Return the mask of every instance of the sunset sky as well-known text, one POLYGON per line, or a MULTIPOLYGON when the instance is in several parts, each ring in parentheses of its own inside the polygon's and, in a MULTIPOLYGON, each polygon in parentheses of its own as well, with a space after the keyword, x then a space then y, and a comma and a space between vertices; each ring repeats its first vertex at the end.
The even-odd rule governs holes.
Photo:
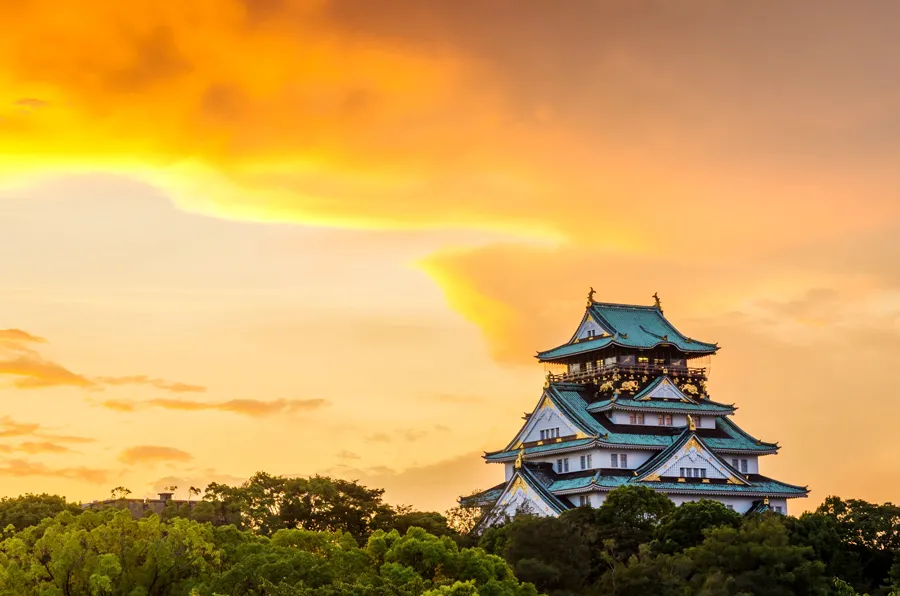
POLYGON ((829 494, 879 501, 898 500, 900 401, 894 396, 900 349, 900 4, 893 0, 871 2, 678 0, 544 2, 539 0, 84 0, 22 0, 5 6, 0 63, 0 494, 52 491, 79 500, 104 499, 119 484, 144 497, 162 487, 241 481, 258 470, 290 475, 332 474, 387 488, 388 501, 443 511, 460 495, 501 481, 502 469, 482 463, 481 452, 504 447, 540 396, 543 373, 533 354, 566 341, 580 319, 589 285, 603 301, 649 304, 658 291, 666 314, 685 334, 723 346, 711 362, 710 397, 740 407, 734 420, 754 436, 783 445, 781 453, 761 460, 762 473, 811 488, 810 498, 792 504, 792 511, 813 508, 829 494))

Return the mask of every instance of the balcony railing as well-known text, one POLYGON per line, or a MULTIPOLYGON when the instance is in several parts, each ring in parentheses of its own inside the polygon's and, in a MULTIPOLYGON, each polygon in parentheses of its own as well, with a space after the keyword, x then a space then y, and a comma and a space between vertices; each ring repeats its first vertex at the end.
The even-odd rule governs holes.
POLYGON ((666 374, 673 377, 706 380, 706 368, 700 367, 677 367, 647 364, 631 365, 623 365, 618 363, 596 366, 578 371, 559 373, 549 373, 549 380, 556 382, 587 382, 608 373, 616 373, 637 374, 655 376, 666 374))

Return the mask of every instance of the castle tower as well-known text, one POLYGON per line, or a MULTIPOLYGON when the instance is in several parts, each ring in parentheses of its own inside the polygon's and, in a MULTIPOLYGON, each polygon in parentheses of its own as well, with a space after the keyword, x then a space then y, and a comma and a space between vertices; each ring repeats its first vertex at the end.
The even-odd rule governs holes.
POLYGON ((492 506, 481 524, 489 525, 520 511, 552 516, 577 506, 599 507, 611 490, 624 485, 642 485, 664 493, 677 503, 714 498, 740 514, 767 509, 786 514, 788 499, 807 496, 808 488, 784 483, 760 474, 759 458, 778 452, 778 445, 754 438, 731 421, 736 407, 711 400, 706 387, 709 362, 719 346, 682 335, 665 317, 657 296, 653 307, 594 302, 592 289, 583 318, 568 343, 536 354, 547 370, 547 379, 540 399, 520 430, 504 449, 484 454, 486 461, 505 464, 505 481, 489 490, 460 500, 464 506, 492 506))

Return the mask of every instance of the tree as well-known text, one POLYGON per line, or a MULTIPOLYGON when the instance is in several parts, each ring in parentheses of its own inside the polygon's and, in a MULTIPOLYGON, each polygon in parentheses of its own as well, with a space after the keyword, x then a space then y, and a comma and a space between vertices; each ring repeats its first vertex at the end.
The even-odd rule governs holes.
POLYGON ((367 488, 354 482, 320 476, 305 478, 286 478, 259 472, 237 488, 212 482, 206 489, 204 499, 213 506, 196 511, 195 520, 201 515, 209 516, 211 522, 219 524, 233 524, 250 529, 262 535, 271 535, 280 529, 300 529, 347 532, 362 542, 377 528, 386 527, 393 518, 393 510, 382 501, 383 490, 367 488))
POLYGON ((195 497, 200 495, 202 491, 202 490, 194 486, 190 486, 188 490, 188 501, 191 501, 192 497, 195 497))
POLYGON ((870 593, 889 583, 890 570, 896 559, 894 554, 900 546, 900 513, 897 506, 890 503, 879 505, 860 500, 844 500, 830 495, 815 512, 804 514, 798 518, 786 518, 784 522, 790 534, 792 543, 813 548, 816 555, 826 566, 826 574, 839 578, 850 585, 859 593, 870 593))
POLYGON ((614 541, 614 558, 621 562, 638 553, 640 545, 651 541, 659 523, 675 510, 675 506, 667 496, 647 487, 626 485, 611 491, 603 503, 596 511, 594 520, 597 527, 594 547, 598 546, 596 542, 604 543, 609 540, 614 541))
POLYGON ((64 510, 76 515, 82 513, 82 508, 77 504, 67 502, 63 496, 44 494, 28 494, 17 497, 0 499, 0 530, 11 526, 17 531, 39 524, 43 519, 53 517, 64 510))
POLYGON ((186 520, 177 520, 165 525, 157 516, 136 520, 127 511, 109 509, 98 512, 87 511, 78 516, 65 512, 36 526, 31 527, 0 543, 0 594, 159 594, 183 594, 188 592, 192 584, 211 571, 219 556, 212 538, 212 528, 186 520))
POLYGON ((750 519, 738 528, 723 526, 711 528, 702 543, 675 554, 655 554, 646 546, 615 574, 606 574, 598 587, 601 592, 621 596, 645 596, 649 594, 664 596, 685 596, 689 594, 702 594, 712 596, 724 596, 757 594, 766 596, 823 595, 829 593, 830 583, 823 571, 825 566, 815 558, 811 548, 791 545, 788 533, 778 516, 773 514, 762 519, 750 519))
POLYGON ((129 489, 123 486, 119 486, 114 488, 110 491, 112 499, 118 500, 127 498, 131 493, 129 489))
POLYGON ((490 528, 485 532, 479 544, 489 552, 499 554, 509 563, 520 580, 533 583, 539 591, 553 595, 574 593, 585 586, 590 572, 590 553, 587 546, 566 519, 550 517, 519 516, 502 527, 490 528))
POLYGON ((412 510, 407 508, 404 508, 396 512, 388 523, 389 528, 384 529, 395 529, 402 535, 406 533, 409 528, 414 527, 418 527, 423 529, 430 534, 437 536, 449 536, 454 537, 458 534, 448 526, 448 520, 442 514, 435 512, 425 512, 412 510))
POLYGON ((660 552, 671 553, 680 552, 686 548, 698 545, 703 542, 705 531, 714 527, 725 526, 735 528, 741 526, 741 516, 718 501, 704 500, 694 502, 686 502, 674 509, 669 515, 662 519, 655 533, 656 542, 655 546, 660 552))
POLYGON ((739 528, 727 527, 713 528, 701 545, 687 549, 682 555, 691 562, 692 570, 691 584, 693 588, 711 594, 764 594, 768 596, 783 596, 827 594, 829 582, 824 574, 825 566, 815 559, 813 548, 790 545, 790 537, 779 516, 773 514, 763 519, 750 519, 739 528))

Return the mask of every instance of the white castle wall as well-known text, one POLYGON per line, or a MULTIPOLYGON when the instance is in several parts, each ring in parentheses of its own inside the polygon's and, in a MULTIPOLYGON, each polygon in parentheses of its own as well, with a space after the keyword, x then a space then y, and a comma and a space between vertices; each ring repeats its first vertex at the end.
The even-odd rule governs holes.
MULTIPOLYGON (((716 428, 715 417, 709 416, 693 416, 696 428, 716 428)), ((631 412, 621 411, 613 411, 611 420, 617 424, 629 425, 631 412)), ((654 412, 646 412, 644 415, 644 426, 659 426, 658 414, 654 412)), ((688 425, 686 414, 672 414, 672 426, 676 427, 688 425)))
MULTIPOLYGON (((717 501, 741 514, 746 513, 752 506, 754 501, 759 501, 761 497, 711 497, 680 495, 667 495, 677 507, 686 502, 694 502, 704 499, 717 501)), ((601 506, 609 493, 596 491, 586 494, 589 499, 590 506, 595 508, 601 506)), ((787 499, 781 498, 772 498, 769 503, 774 512, 781 508, 779 513, 788 514, 788 508, 787 499)), ((580 495, 568 495, 560 498, 569 502, 576 507, 580 505, 580 495)))

